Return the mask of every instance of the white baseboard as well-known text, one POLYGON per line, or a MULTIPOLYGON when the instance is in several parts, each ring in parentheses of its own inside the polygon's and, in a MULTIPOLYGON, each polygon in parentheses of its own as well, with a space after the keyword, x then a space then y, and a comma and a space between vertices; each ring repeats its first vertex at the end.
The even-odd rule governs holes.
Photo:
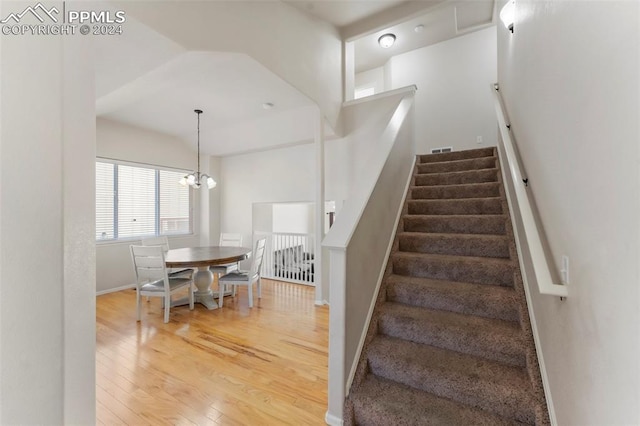
POLYGON ((343 419, 331 414, 328 412, 326 412, 325 417, 325 421, 327 425, 334 426, 342 426, 345 424, 344 423, 343 419))
POLYGON ((123 286, 99 291, 96 292, 96 296, 98 296, 110 293, 124 290, 129 289, 133 289, 135 288, 135 284, 130 284, 123 286))

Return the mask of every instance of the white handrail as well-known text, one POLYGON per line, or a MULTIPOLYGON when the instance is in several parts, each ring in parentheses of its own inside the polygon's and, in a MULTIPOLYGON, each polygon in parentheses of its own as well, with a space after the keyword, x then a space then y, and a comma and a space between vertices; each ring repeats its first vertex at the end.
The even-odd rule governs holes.
POLYGON ((494 96, 494 101, 499 129, 501 135, 510 173, 515 191, 516 198, 524 229, 539 292, 544 294, 564 297, 568 297, 568 287, 562 284, 553 283, 550 267, 547 261, 530 202, 523 183, 522 174, 518 163, 510 130, 511 125, 507 123, 498 84, 490 86, 494 96))

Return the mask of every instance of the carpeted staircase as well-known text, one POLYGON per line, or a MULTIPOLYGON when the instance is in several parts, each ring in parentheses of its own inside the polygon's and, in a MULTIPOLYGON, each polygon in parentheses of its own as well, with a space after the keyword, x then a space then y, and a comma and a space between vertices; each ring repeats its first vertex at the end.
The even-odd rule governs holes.
POLYGON ((353 384, 346 402, 345 425, 501 425, 524 424, 548 425, 549 421, 528 314, 510 219, 495 147, 475 150, 419 156, 373 317, 353 384))

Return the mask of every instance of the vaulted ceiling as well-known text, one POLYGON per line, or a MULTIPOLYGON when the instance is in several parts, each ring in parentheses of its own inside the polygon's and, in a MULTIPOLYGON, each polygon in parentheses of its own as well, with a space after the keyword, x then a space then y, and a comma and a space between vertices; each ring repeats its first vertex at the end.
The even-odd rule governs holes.
MULTIPOLYGON (((146 7, 154 7, 151 2, 139 2, 134 14, 128 14, 124 34, 116 37, 95 37, 96 51, 96 104, 98 116, 176 136, 191 147, 195 147, 195 107, 204 110, 201 122, 201 143, 203 152, 213 155, 224 155, 264 149, 309 140, 312 136, 316 108, 314 102, 246 53, 186 49, 182 37, 171 37, 154 29, 141 19, 146 7), (264 109, 264 103, 274 104, 272 109, 264 109)), ((355 41, 357 72, 382 65, 392 55, 442 41, 492 23, 494 0, 424 0, 409 2, 398 0, 347 0, 343 1, 325 0, 304 1, 286 0, 288 4, 317 19, 332 23, 346 39, 355 41), (377 44, 377 37, 384 32, 395 32, 398 41, 392 49, 382 50, 377 44), (424 25, 423 33, 414 32, 415 25, 424 25), (360 32, 362 37, 350 36, 360 32)), ((194 27, 176 20, 172 33, 193 33, 194 27)), ((128 11, 127 2, 120 2, 118 7, 128 11)), ((199 28, 200 34, 206 34, 206 28, 199 28)))

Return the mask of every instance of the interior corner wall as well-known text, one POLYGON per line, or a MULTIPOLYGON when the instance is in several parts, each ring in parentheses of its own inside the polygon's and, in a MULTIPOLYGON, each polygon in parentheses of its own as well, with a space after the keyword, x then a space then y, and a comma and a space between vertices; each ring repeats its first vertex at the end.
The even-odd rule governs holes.
POLYGON ((490 89, 490 85, 497 80, 496 39, 496 27, 494 26, 433 45, 418 49, 392 57, 385 69, 391 80, 391 90, 415 84, 418 89, 415 96, 415 125, 416 148, 418 154, 429 153, 432 148, 452 146, 455 151, 497 145, 497 129, 490 89), (477 143, 478 136, 482 137, 482 144, 477 143))
POLYGON ((640 423, 640 312, 639 299, 640 277, 640 143, 640 3, 627 1, 516 1, 516 18, 513 35, 500 25, 498 31, 498 67, 500 87, 515 138, 545 232, 556 272, 563 254, 570 259, 569 297, 565 301, 538 294, 534 277, 530 277, 530 296, 556 420, 558 425, 619 425, 640 423))
MULTIPOLYGON (((96 122, 97 156, 125 161, 190 170, 195 169, 196 153, 179 139, 168 135, 101 118, 97 118, 96 122)), ((130 240, 123 242, 104 243, 96 244, 96 292, 103 293, 135 284, 135 276, 128 247, 132 244, 139 244, 141 240, 130 240)), ((194 190, 194 234, 182 236, 169 236, 170 247, 177 248, 200 245, 201 222, 210 219, 205 217, 200 208, 200 192, 194 190)), ((216 194, 207 194, 208 202, 215 202, 216 194)), ((215 226, 211 227, 211 223, 207 223, 208 226, 202 226, 209 233, 215 226)), ((215 179, 216 174, 211 172, 215 179)))

